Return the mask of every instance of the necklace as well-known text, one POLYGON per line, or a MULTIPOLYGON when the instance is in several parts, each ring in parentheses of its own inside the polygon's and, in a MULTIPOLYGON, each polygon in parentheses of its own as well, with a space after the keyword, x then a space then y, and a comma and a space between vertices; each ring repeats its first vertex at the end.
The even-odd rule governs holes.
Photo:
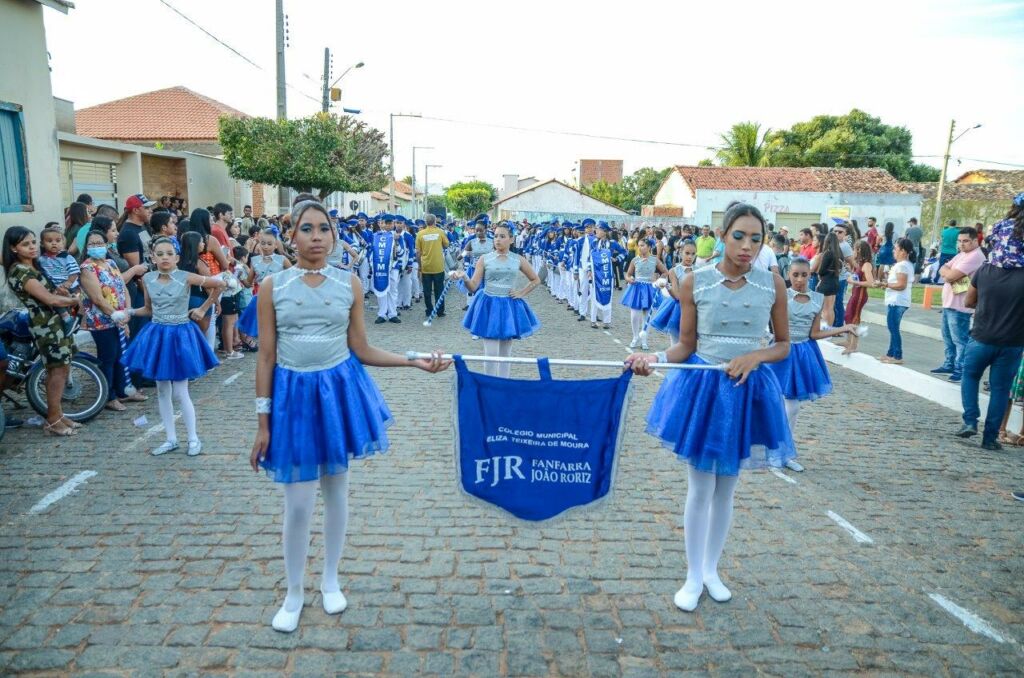
POLYGON ((296 267, 300 272, 301 270, 301 275, 326 275, 331 266, 327 265, 323 267, 318 269, 307 269, 297 266, 296 267))
POLYGON ((731 277, 727 275, 716 265, 716 270, 718 270, 719 274, 727 281, 731 283, 736 283, 745 278, 749 274, 752 269, 752 267, 746 271, 735 277, 731 277))

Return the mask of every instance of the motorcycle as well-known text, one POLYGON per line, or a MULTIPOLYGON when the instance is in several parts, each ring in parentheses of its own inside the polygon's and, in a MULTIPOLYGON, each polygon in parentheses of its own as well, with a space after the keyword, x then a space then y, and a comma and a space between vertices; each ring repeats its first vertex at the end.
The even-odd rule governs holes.
MULTIPOLYGON (((41 416, 47 416, 46 387, 46 370, 29 329, 29 313, 23 309, 14 309, 0 316, 0 339, 8 349, 7 386, 10 390, 17 391, 23 388, 30 406, 41 416)), ((86 422, 96 417, 106 405, 109 392, 109 386, 94 356, 78 350, 76 345, 62 399, 62 408, 66 417, 76 422, 86 422)), ((78 330, 79 321, 76 317, 70 331, 73 337, 78 330)))

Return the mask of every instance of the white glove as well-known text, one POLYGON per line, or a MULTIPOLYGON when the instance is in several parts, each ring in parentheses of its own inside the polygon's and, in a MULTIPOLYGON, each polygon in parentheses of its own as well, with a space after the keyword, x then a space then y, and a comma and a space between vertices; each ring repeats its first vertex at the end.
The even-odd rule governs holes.
POLYGON ((222 272, 219 276, 226 285, 226 291, 230 293, 235 293, 240 290, 241 286, 237 278, 229 272, 222 272))
POLYGON ((121 310, 116 310, 111 315, 111 319, 114 323, 119 325, 127 322, 129 318, 129 314, 125 311, 121 310))
POLYGON ((665 278, 659 278, 653 283, 655 287, 661 289, 665 288, 668 284, 668 280, 665 278))

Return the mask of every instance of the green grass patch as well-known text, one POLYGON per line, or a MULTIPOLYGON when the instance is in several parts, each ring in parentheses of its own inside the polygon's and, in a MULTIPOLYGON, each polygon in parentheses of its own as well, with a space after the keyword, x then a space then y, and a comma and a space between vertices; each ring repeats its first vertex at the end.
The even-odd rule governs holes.
MULTIPOLYGON (((911 294, 913 304, 922 304, 924 293, 924 286, 916 284, 912 287, 911 294)), ((885 292, 884 288, 868 288, 868 295, 870 299, 876 299, 883 300, 885 292)), ((932 295, 933 304, 941 307, 940 293, 937 291, 932 295)))

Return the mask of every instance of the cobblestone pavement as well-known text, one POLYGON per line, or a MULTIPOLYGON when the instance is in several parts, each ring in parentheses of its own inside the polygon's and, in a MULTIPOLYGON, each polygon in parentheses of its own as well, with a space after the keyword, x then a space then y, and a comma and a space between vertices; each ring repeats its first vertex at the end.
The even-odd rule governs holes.
MULTIPOLYGON (((315 529, 301 630, 289 636, 274 632, 268 624, 284 593, 280 548, 281 490, 246 466, 253 428, 252 402, 252 357, 219 368, 193 386, 206 450, 196 459, 177 453, 154 459, 146 450, 160 441, 155 402, 132 406, 129 416, 106 413, 74 440, 44 438, 38 429, 8 432, 0 458, 4 486, 0 540, 0 672, 140 675, 246 674, 529 675, 655 676, 683 674, 791 676, 852 673, 929 676, 1018 674, 1024 664, 1024 603, 1021 524, 1024 506, 1008 497, 1012 487, 1024 487, 1022 452, 989 453, 951 437, 958 418, 947 409, 835 367, 836 394, 805 409, 797 429, 805 474, 750 473, 740 481, 733 529, 723 560, 723 576, 736 597, 725 605, 704 598, 696 614, 681 613, 671 601, 685 574, 682 517, 686 469, 642 432, 644 414, 661 379, 637 379, 615 494, 603 509, 540 527, 524 525, 465 500, 454 484, 450 424, 450 373, 432 376, 414 370, 372 370, 397 418, 390 454, 354 464, 349 537, 341 569, 350 608, 339 618, 324 615, 316 591, 323 544, 315 529), (43 496, 86 469, 97 472, 74 492, 37 514, 29 511, 43 496), (935 602, 934 593, 973 613, 1002 643, 969 628, 935 602), (871 541, 858 541, 829 515, 844 519, 871 541), (144 428, 131 425, 141 411, 150 419, 144 428)), ((577 322, 541 288, 530 299, 545 328, 516 347, 517 354, 620 358, 629 339, 627 314, 617 304, 610 334, 577 322)), ((456 297, 447 317, 424 329, 420 310, 405 314, 401 325, 370 326, 371 340, 384 348, 480 352, 460 326, 456 297)))

